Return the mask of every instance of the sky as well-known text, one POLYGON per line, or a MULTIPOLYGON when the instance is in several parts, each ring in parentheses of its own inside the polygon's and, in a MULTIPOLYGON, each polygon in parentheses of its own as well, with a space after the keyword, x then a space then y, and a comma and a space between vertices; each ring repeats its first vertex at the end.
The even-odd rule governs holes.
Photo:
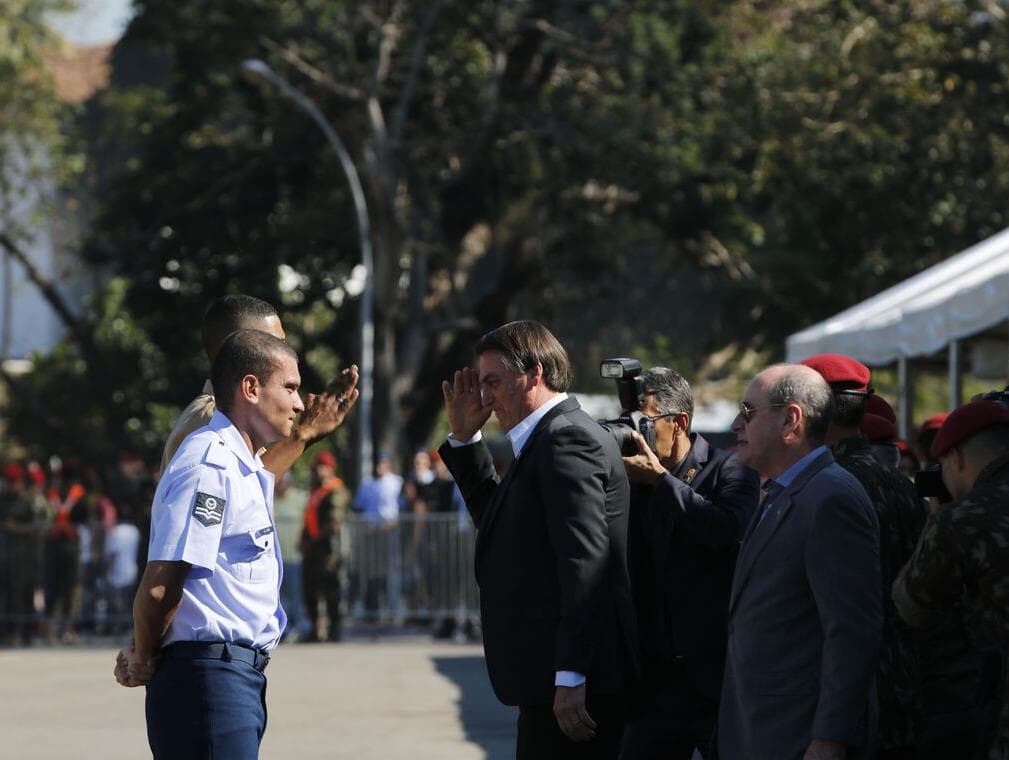
POLYGON ((123 32, 132 14, 132 0, 76 0, 77 10, 63 14, 53 14, 49 23, 69 41, 79 45, 95 45, 115 41, 123 32))

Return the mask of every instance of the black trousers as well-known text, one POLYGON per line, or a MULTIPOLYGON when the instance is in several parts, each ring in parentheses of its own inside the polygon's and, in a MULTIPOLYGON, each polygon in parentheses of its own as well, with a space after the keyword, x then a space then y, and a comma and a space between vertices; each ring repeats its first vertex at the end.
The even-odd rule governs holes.
POLYGON ((516 760, 614 760, 618 757, 623 727, 623 701, 617 697, 608 695, 589 695, 586 700, 586 710, 597 725, 596 737, 588 742, 580 743, 572 741, 561 731, 553 712, 553 705, 521 706, 518 720, 516 760))
POLYGON ((719 704, 695 689, 682 666, 676 666, 657 684, 651 686, 642 706, 626 722, 620 760, 692 760, 696 748, 703 758, 709 756, 719 704))

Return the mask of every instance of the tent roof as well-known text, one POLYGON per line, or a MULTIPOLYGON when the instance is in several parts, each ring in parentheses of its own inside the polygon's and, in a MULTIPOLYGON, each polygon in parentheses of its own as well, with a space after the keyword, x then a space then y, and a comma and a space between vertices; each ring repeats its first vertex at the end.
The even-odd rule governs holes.
POLYGON ((787 361, 794 362, 814 354, 828 352, 845 354, 871 365, 889 364, 901 357, 914 357, 932 354, 940 350, 952 340, 966 338, 1009 318, 1009 228, 826 320, 790 336, 786 344, 787 361))

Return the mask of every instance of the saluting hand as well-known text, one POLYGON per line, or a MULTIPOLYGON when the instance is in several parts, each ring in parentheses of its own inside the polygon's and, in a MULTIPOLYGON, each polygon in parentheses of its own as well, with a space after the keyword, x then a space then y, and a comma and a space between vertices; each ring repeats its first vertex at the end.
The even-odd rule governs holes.
POLYGON ((476 370, 468 367, 455 372, 451 383, 443 380, 442 387, 450 430, 455 439, 462 441, 469 441, 489 418, 492 408, 484 405, 480 391, 479 376, 476 370))

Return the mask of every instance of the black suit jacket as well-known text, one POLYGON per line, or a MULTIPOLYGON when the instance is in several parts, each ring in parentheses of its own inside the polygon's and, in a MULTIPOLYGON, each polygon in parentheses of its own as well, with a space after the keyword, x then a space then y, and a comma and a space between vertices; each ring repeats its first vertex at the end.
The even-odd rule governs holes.
POLYGON ((552 704, 556 670, 575 671, 586 675, 589 693, 618 694, 633 684, 637 667, 635 622, 627 562, 629 487, 616 441, 582 410, 573 397, 552 408, 534 429, 523 450, 499 483, 488 448, 482 442, 458 448, 445 443, 439 451, 458 484, 478 530, 475 558, 476 576, 481 594, 481 610, 486 659, 493 689, 501 702, 511 705, 552 704))
POLYGON ((882 625, 879 532, 876 514, 862 486, 825 451, 810 463, 769 505, 763 519, 755 514, 741 547, 730 596, 728 650, 719 717, 718 740, 721 760, 799 760, 813 738, 842 742, 849 747, 849 758, 866 757, 873 747, 876 714, 874 680, 878 664, 882 625))
POLYGON ((759 480, 756 472, 743 465, 733 453, 713 448, 702 436, 694 434, 692 448, 673 474, 667 472, 652 486, 635 486, 632 491, 631 542, 632 576, 641 637, 645 679, 657 686, 664 680, 675 657, 681 659, 694 689, 717 704, 721 686, 725 656, 728 602, 734 566, 740 542, 758 502, 759 480))

